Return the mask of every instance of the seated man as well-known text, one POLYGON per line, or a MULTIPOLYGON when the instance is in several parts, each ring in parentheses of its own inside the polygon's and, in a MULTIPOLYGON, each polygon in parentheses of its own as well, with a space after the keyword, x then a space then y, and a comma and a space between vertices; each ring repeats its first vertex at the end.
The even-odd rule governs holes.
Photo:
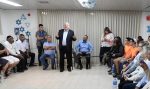
POLYGON ((127 74, 133 72, 137 67, 138 66, 139 66, 140 61, 144 59, 143 55, 147 52, 145 51, 149 49, 145 48, 147 49, 143 49, 146 47, 142 41, 141 43, 140 41, 139 45, 138 49, 139 47, 139 52, 132 62, 130 62, 128 66, 121 71, 125 73, 122 74, 127 74))
POLYGON ((9 65, 8 66, 6 70, 5 68, 5 76, 7 77, 9 74, 10 70, 14 67, 19 63, 19 59, 9 55, 9 53, 7 49, 0 43, 0 57, 3 63, 4 62, 5 62, 3 59, 7 60, 9 65))
POLYGON ((52 42, 52 37, 51 36, 47 36, 47 42, 44 42, 43 46, 44 50, 44 54, 41 55, 40 60, 43 66, 43 70, 46 70, 48 67, 48 62, 47 64, 46 59, 48 56, 51 60, 52 65, 52 69, 54 69, 55 59, 55 58, 56 44, 52 42))
POLYGON ((88 40, 88 36, 86 35, 84 35, 83 38, 83 40, 79 41, 76 46, 75 48, 77 52, 78 63, 80 66, 81 71, 83 67, 81 61, 81 56, 85 56, 86 58, 86 69, 89 69, 90 67, 90 55, 93 50, 93 47, 89 41, 86 40, 88 40))
POLYGON ((120 64, 124 64, 126 62, 131 62, 134 58, 136 55, 138 51, 136 47, 133 46, 135 46, 135 42, 134 41, 132 38, 128 38, 128 36, 125 41, 125 45, 124 56, 113 60, 116 70, 117 73, 113 76, 115 76, 120 74, 119 66, 120 64))
POLYGON ((8 41, 4 42, 4 45, 7 49, 10 55, 16 57, 14 58, 18 58, 20 61, 18 65, 17 66, 17 70, 18 72, 22 72, 27 69, 26 64, 25 66, 26 61, 22 55, 20 54, 19 50, 17 50, 16 44, 14 42, 14 38, 11 36, 7 36, 7 40, 8 41))
MULTIPOLYGON (((31 57, 31 60, 29 66, 35 66, 34 63, 35 57, 35 53, 29 52, 29 45, 26 39, 25 40, 25 36, 22 34, 20 34, 19 37, 19 39, 16 43, 17 47, 20 52, 24 57, 27 61, 28 56, 29 57, 31 57)), ((26 64, 27 66, 27 62, 26 60, 26 64)))

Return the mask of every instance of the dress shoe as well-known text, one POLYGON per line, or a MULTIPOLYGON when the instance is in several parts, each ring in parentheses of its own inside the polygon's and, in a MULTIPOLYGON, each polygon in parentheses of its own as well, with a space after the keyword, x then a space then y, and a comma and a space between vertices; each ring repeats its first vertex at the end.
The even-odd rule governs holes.
POLYGON ((24 70, 28 70, 28 68, 26 66, 24 70))
POLYGON ((71 72, 71 68, 69 67, 67 68, 69 72, 71 72))
POLYGON ((44 65, 43 70, 45 70, 49 67, 47 66, 45 66, 44 65))
POLYGON ((34 64, 30 65, 29 66, 29 67, 38 66, 34 64))
POLYGON ((80 70, 82 70, 83 66, 80 66, 80 70))
POLYGON ((113 71, 111 70, 111 69, 107 71, 109 72, 113 71))
POLYGON ((63 72, 65 70, 61 69, 60 68, 60 72, 63 72))

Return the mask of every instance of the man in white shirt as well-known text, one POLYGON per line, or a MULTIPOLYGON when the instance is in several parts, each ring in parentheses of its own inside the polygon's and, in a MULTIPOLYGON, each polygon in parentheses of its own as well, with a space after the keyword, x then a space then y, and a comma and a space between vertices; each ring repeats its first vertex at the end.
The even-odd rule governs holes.
POLYGON ((56 39, 60 40, 59 41, 59 45, 60 57, 60 72, 63 72, 64 70, 64 62, 65 56, 66 54, 67 62, 67 68, 69 72, 71 72, 72 62, 72 41, 76 41, 76 38, 74 34, 74 31, 70 29, 70 24, 66 22, 64 25, 64 29, 59 30, 58 35, 57 34, 56 39))
POLYGON ((11 55, 19 59, 20 61, 18 65, 17 66, 17 70, 18 72, 22 72, 26 69, 27 69, 25 65, 26 60, 24 58, 20 53, 18 49, 17 51, 17 48, 14 42, 14 38, 11 36, 7 36, 7 41, 4 42, 4 45, 8 50, 10 54, 11 55))
MULTIPOLYGON (((27 58, 31 57, 31 60, 29 66, 35 66, 37 65, 34 65, 35 55, 35 53, 30 52, 29 47, 29 45, 24 35, 25 34, 20 34, 19 37, 19 39, 16 43, 17 48, 27 61, 27 58)), ((26 64, 27 66, 27 62, 26 60, 26 64)))

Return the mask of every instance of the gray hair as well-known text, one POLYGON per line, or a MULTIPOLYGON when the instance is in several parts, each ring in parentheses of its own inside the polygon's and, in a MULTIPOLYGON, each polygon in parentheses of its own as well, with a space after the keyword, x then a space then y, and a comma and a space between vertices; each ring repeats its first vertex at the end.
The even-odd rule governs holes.
POLYGON ((52 38, 52 36, 51 35, 47 35, 47 39, 48 37, 52 38))

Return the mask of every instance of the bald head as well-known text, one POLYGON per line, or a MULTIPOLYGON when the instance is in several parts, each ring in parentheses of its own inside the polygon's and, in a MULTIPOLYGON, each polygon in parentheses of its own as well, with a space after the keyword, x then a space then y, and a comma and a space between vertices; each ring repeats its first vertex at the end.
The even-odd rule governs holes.
POLYGON ((64 25, 64 29, 70 29, 70 25, 67 21, 64 25))

